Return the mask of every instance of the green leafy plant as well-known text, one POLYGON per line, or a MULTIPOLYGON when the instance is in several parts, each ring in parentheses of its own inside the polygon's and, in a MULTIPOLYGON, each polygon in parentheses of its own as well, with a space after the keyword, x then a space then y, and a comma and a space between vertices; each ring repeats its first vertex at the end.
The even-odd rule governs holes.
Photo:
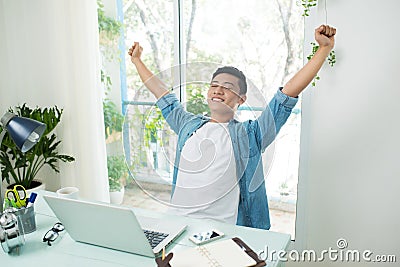
POLYGON ((111 61, 116 58, 115 56, 119 54, 118 43, 120 33, 123 26, 121 22, 111 17, 107 16, 104 11, 104 5, 101 0, 97 0, 98 10, 98 21, 99 39, 100 49, 102 56, 106 59, 111 61))
POLYGON ((304 10, 303 14, 301 15, 304 16, 309 16, 310 14, 310 10, 311 8, 316 6, 318 2, 318 0, 301 0, 301 5, 303 6, 304 10))
MULTIPOLYGON (((208 84, 187 84, 186 87, 188 95, 188 100, 186 106, 188 111, 194 114, 204 114, 209 113, 209 108, 205 96, 202 94, 208 90, 208 84)), ((166 122, 159 108, 154 109, 150 110, 150 112, 145 118, 143 122, 145 126, 144 137, 145 144, 148 145, 152 142, 159 141, 161 146, 163 141, 161 137, 156 133, 162 129, 166 122)))
MULTIPOLYGON (((336 55, 334 50, 332 50, 328 56, 327 59, 328 63, 332 68, 336 62, 336 55)), ((310 60, 314 56, 316 52, 319 48, 319 47, 316 43, 312 42, 311 43, 312 49, 311 54, 307 56, 307 59, 310 60)), ((312 83, 312 86, 316 86, 316 81, 319 80, 320 80, 320 78, 317 73, 317 75, 314 78, 312 83)))
POLYGON ((0 157, 2 180, 6 180, 8 184, 13 183, 22 185, 28 190, 31 186, 32 182, 43 166, 47 165, 56 172, 59 173, 59 169, 57 164, 59 161, 66 162, 71 162, 75 160, 72 156, 61 154, 58 153, 57 149, 61 142, 52 131, 60 122, 63 109, 60 109, 56 106, 49 108, 41 108, 37 107, 33 109, 29 108, 25 103, 21 106, 17 106, 14 111, 11 107, 9 111, 19 116, 33 119, 45 123, 47 127, 41 139, 32 149, 25 153, 21 152, 14 143, 8 133, 6 134, 4 139, 0 148, 0 157))
POLYGON ((103 102, 104 123, 105 127, 105 135, 107 139, 110 135, 111 135, 116 132, 122 132, 124 117, 121 112, 117 107, 115 103, 110 99, 109 100, 108 95, 111 90, 111 79, 110 77, 105 75, 103 71, 101 71, 101 81, 105 87, 106 89, 106 96, 103 102))
POLYGON ((149 114, 145 117, 143 122, 145 126, 144 131, 144 141, 147 146, 149 146, 151 142, 156 142, 157 140, 161 143, 159 144, 162 145, 162 139, 158 134, 157 132, 162 129, 163 126, 166 122, 159 108, 157 107, 158 108, 151 109, 149 114))
POLYGON ((109 180, 109 187, 111 192, 115 191, 119 191, 123 186, 122 180, 127 176, 128 169, 123 156, 108 156, 107 159, 107 164, 109 180))
POLYGON ((124 118, 120 111, 118 109, 116 105, 109 99, 105 99, 103 102, 104 121, 105 127, 105 132, 106 138, 115 132, 122 132, 122 127, 124 118))
POLYGON ((118 109, 116 105, 112 100, 108 98, 108 95, 111 90, 111 84, 112 86, 111 78, 105 74, 103 70, 101 70, 101 82, 105 88, 105 98, 103 101, 103 111, 104 117, 105 133, 106 139, 111 135, 116 132, 122 132, 124 117, 118 109))
POLYGON ((195 114, 205 114, 210 112, 208 105, 206 101, 206 98, 203 93, 208 91, 209 85, 210 84, 189 84, 186 86, 188 94, 187 110, 192 113, 195 114))
POLYGON ((334 50, 332 50, 329 55, 327 59, 328 63, 332 68, 333 66, 336 62, 336 55, 334 50))
MULTIPOLYGON (((104 126, 106 139, 113 134, 122 132, 124 117, 117 107, 115 103, 107 97, 111 89, 112 82, 110 77, 106 75, 102 69, 101 74, 101 81, 104 86, 106 90, 106 97, 103 101, 104 126)), ((118 191, 122 188, 121 177, 126 176, 127 172, 127 168, 125 164, 124 158, 121 154, 120 156, 108 156, 107 159, 108 177, 110 192, 118 191)))
POLYGON ((98 22, 99 32, 103 32, 106 33, 107 37, 112 38, 116 35, 118 35, 122 25, 120 22, 112 18, 105 15, 104 8, 104 4, 99 0, 97 1, 98 9, 98 22))
MULTIPOLYGON (((99 0, 97 1, 98 7, 98 21, 100 37, 100 45, 103 58, 113 58, 113 55, 119 53, 113 48, 117 48, 113 43, 117 38, 120 32, 122 25, 119 21, 105 15, 103 3, 99 0)), ((101 82, 104 88, 105 92, 105 97, 103 101, 104 122, 105 126, 105 134, 107 138, 115 132, 122 132, 122 128, 124 117, 118 109, 116 105, 108 96, 111 91, 112 87, 112 82, 110 76, 106 74, 106 71, 102 69, 101 72, 101 82)))

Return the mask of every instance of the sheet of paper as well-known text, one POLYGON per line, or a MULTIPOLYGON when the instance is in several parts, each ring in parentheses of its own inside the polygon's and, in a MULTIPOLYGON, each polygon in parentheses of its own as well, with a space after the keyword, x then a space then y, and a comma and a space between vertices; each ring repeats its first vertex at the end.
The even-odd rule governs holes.
POLYGON ((240 246, 231 239, 226 239, 228 240, 218 241, 208 244, 201 246, 191 248, 174 253, 174 255, 171 261, 171 266, 178 267, 201 267, 210 266, 215 267, 224 266, 237 267, 254 266, 257 262, 249 256, 246 252, 242 250, 240 246))

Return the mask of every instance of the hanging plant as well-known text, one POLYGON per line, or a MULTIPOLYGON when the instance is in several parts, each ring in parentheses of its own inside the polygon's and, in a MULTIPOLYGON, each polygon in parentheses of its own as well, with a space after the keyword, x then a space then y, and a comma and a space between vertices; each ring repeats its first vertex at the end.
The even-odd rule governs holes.
POLYGON ((301 0, 301 5, 303 6, 304 10, 304 11, 302 15, 302 16, 306 17, 304 16, 309 16, 310 14, 310 10, 311 8, 316 6, 318 2, 318 0, 301 0))
POLYGON ((109 61, 118 60, 119 51, 118 44, 121 32, 121 29, 123 29, 123 26, 121 22, 113 18, 106 15, 104 9, 104 5, 101 0, 98 0, 97 3, 98 7, 97 12, 98 10, 98 20, 99 40, 101 56, 105 59, 109 61))
MULTIPOLYGON (((328 56, 327 59, 328 63, 332 68, 336 61, 336 57, 335 52, 333 49, 328 56)), ((307 59, 310 60, 314 56, 316 52, 319 48, 319 47, 316 43, 312 42, 311 43, 312 49, 311 54, 307 56, 307 59)), ((320 80, 320 78, 317 73, 317 75, 314 78, 312 83, 312 86, 316 86, 316 81, 319 80, 320 80)))
MULTIPOLYGON (((318 0, 301 0, 301 5, 303 6, 304 10, 302 16, 307 17, 305 16, 309 16, 310 12, 310 8, 317 6, 318 0)), ((334 50, 332 50, 329 54, 327 58, 328 63, 332 68, 336 61, 336 55, 334 50)), ((306 58, 309 60, 314 56, 319 47, 315 42, 311 42, 312 49, 311 50, 311 54, 306 58)), ((321 79, 320 78, 317 74, 314 78, 311 84, 312 86, 316 86, 316 81, 321 79)), ((326 1, 325 3, 326 21, 326 25, 327 23, 327 16, 326 1)))

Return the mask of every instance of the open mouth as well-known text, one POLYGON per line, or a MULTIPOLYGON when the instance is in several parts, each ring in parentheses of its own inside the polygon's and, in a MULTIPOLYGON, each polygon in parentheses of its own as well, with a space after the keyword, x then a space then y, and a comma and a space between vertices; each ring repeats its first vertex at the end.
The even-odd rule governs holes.
POLYGON ((213 97, 212 99, 211 97, 211 101, 216 102, 224 102, 224 100, 220 98, 213 97))

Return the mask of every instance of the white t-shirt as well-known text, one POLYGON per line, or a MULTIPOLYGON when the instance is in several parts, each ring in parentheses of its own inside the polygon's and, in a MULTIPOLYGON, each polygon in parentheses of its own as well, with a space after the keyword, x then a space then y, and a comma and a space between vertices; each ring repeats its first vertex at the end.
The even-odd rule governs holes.
POLYGON ((233 224, 236 223, 237 217, 239 198, 240 193, 236 175, 236 165, 231 141, 227 127, 228 123, 213 123, 209 122, 204 125, 194 133, 186 142, 183 148, 181 155, 175 190, 171 202, 175 206, 170 210, 176 214, 189 216, 199 218, 209 218, 233 224))

